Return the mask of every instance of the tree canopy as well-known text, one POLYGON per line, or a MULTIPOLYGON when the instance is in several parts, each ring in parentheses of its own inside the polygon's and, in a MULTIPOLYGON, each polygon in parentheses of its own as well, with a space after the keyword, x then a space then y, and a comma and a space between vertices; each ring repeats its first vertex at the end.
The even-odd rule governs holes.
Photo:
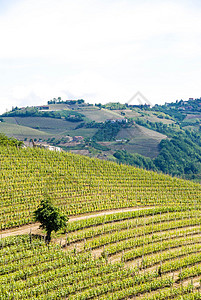
POLYGON ((41 223, 40 228, 45 229, 47 234, 46 237, 46 241, 49 243, 51 240, 51 235, 52 231, 58 232, 57 231, 65 226, 69 218, 66 216, 60 213, 59 209, 52 204, 50 197, 47 194, 44 199, 42 199, 40 204, 38 208, 36 209, 34 213, 34 217, 35 221, 37 221, 41 223))
POLYGON ((5 135, 1 133, 0 134, 0 145, 5 146, 11 146, 20 147, 24 144, 23 143, 22 141, 18 141, 18 140, 14 138, 10 138, 5 135))

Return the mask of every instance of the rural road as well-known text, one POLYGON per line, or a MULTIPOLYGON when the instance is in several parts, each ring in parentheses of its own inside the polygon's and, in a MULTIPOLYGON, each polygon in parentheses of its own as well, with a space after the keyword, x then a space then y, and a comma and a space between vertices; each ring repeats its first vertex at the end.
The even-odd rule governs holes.
MULTIPOLYGON (((32 224, 24 225, 20 227, 13 228, 2 231, 0 231, 0 238, 6 238, 4 237, 19 235, 33 233, 39 233, 39 223, 34 223, 32 224)), ((69 222, 86 219, 89 218, 112 214, 117 213, 134 211, 150 209, 154 207, 140 207, 138 208, 127 208, 112 210, 98 212, 95 214, 87 214, 79 216, 75 216, 69 217, 69 222)))

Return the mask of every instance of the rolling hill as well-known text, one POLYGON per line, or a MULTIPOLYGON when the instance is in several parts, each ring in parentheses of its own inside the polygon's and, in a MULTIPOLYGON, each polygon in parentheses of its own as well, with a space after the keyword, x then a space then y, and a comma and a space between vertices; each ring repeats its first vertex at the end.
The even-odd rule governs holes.
POLYGON ((13 122, 11 123, 7 122, 1 122, 0 125, 0 133, 6 134, 7 136, 16 138, 20 140, 24 140, 24 138, 31 138, 35 137, 38 138, 42 138, 44 139, 49 137, 49 134, 46 132, 32 128, 28 126, 23 126, 13 122))
POLYGON ((148 118, 155 121, 161 120, 151 112, 144 115, 140 109, 130 110, 112 110, 91 105, 83 104, 79 104, 69 105, 61 103, 57 104, 50 104, 48 111, 38 112, 38 115, 24 114, 17 110, 3 115, 3 123, 0 124, 4 133, 22 140, 32 138, 36 140, 52 141, 57 145, 64 147, 65 151, 72 150, 81 151, 80 154, 84 151, 87 152, 93 156, 99 156, 103 155, 107 157, 112 157, 113 153, 118 150, 125 149, 132 153, 138 153, 152 158, 157 156, 158 152, 158 146, 162 138, 166 138, 166 135, 161 134, 136 124, 136 125, 131 128, 126 128, 122 127, 119 133, 114 137, 112 142, 108 144, 108 140, 105 140, 110 150, 109 152, 104 152, 99 149, 86 148, 81 150, 79 146, 66 143, 66 137, 82 136, 84 138, 93 139, 100 125, 108 120, 123 120, 126 118, 132 119, 137 117, 148 118), (79 122, 71 122, 66 120, 65 117, 69 113, 74 114, 74 113, 82 115, 83 120, 79 122), (21 132, 16 130, 10 131, 7 129, 6 124, 15 124, 20 125, 21 132), (55 118, 48 117, 47 113, 55 112, 57 115, 55 118), (28 128, 34 129, 38 131, 28 131, 28 128), (121 142, 118 140, 127 140, 128 143, 121 142), (65 143, 59 142, 63 139, 65 143), (40 115, 41 112, 47 115, 40 115), (58 119, 58 114, 62 115, 58 119), (116 139, 119 142, 115 142, 116 139))
POLYGON ((94 105, 85 103, 84 100, 75 100, 63 101, 59 100, 49 101, 47 106, 21 108, 14 108, 13 110, 2 115, 0 125, 0 130, 8 135, 19 139, 28 141, 32 139, 40 142, 42 146, 47 143, 61 148, 65 151, 116 161, 120 163, 132 164, 141 167, 150 169, 150 167, 158 171, 200 182, 201 174, 200 111, 200 99, 179 102, 162 105, 156 105, 152 108, 147 105, 131 105, 116 103, 100 104, 94 105), (118 158, 121 150, 124 157, 118 158))
POLYGON ((87 157, 65 153, 58 153, 43 149, 31 148, 24 149, 6 146, 0 146, 0 181, 1 211, 0 218, 1 234, 7 233, 8 237, 0 239, 0 299, 113 299, 181 299, 200 299, 201 249, 200 243, 201 221, 200 214, 201 186, 192 182, 145 170, 87 157), (56 205, 70 217, 67 227, 57 235, 51 245, 46 245, 43 238, 44 233, 40 231, 35 234, 12 236, 12 228, 17 227, 19 233, 21 225, 33 223, 33 213, 40 201, 46 194, 50 195, 56 205))

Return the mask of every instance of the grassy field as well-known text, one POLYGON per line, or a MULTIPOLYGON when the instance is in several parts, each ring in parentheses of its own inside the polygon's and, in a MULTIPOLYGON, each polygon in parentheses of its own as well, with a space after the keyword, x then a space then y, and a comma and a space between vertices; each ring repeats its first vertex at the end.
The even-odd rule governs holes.
POLYGON ((74 130, 75 128, 79 123, 77 123, 69 122, 63 119, 59 119, 40 117, 17 117, 13 118, 9 117, 8 118, 4 118, 5 121, 11 123, 35 129, 46 132, 53 135, 57 134, 61 134, 63 131, 68 130, 74 130))
POLYGON ((93 109, 91 110, 87 109, 79 111, 83 114, 90 120, 98 122, 104 122, 108 119, 123 119, 124 117, 120 115, 121 114, 111 110, 101 109, 101 110, 97 108, 98 109, 93 109))
POLYGON ((0 124, 2 127, 2 132, 9 135, 12 132, 15 137, 23 139, 25 136, 32 137, 42 137, 40 138, 51 137, 60 138, 67 135, 74 136, 92 137, 98 129, 94 128, 83 128, 75 129, 81 122, 70 122, 63 119, 59 119, 39 117, 8 117, 3 119, 6 121, 0 124), (11 128, 16 128, 14 129, 11 128))
POLYGON ((46 132, 34 129, 29 127, 18 125, 15 123, 9 123, 1 122, 0 125, 0 132, 5 134, 10 137, 14 137, 20 139, 24 139, 25 137, 30 138, 48 138, 50 135, 46 132))

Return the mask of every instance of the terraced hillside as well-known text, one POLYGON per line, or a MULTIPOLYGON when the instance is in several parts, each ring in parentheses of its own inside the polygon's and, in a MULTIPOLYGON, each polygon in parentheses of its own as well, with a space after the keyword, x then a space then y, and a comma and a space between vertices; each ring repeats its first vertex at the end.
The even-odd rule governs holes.
POLYGON ((201 259, 201 219, 200 212, 201 186, 187 181, 123 165, 118 165, 114 163, 66 153, 58 153, 40 149, 20 149, 8 147, 0 147, 0 188, 1 206, 0 225, 3 234, 5 229, 33 222, 32 214, 42 197, 47 193, 51 195, 55 204, 60 207, 62 211, 71 216, 66 229, 55 237, 55 242, 48 246, 39 238, 32 234, 14 237, 0 238, 0 299, 137 299, 201 299, 200 291, 201 259))
POLYGON ((167 176, 123 165, 118 165, 114 163, 66 153, 58 153, 40 149, 21 149, 0 147, 0 186, 1 208, 0 223, 1 229, 18 226, 32 222, 32 213, 36 208, 44 193, 50 194, 58 206, 69 215, 73 215, 95 211, 126 207, 161 205, 170 205, 176 203, 188 204, 200 200, 201 192, 201 186, 192 183, 167 176))
POLYGON ((77 221, 69 222, 67 233, 60 241, 61 246, 53 244, 48 246, 40 239, 32 235, 5 238, 0 240, 0 299, 129 299, 201 299, 200 289, 201 261, 201 250, 200 237, 201 233, 200 212, 197 205, 191 209, 178 207, 155 208, 129 212, 123 212, 95 217, 90 217, 77 221))
POLYGON ((159 153, 159 144, 162 139, 166 139, 168 137, 167 136, 155 131, 151 130, 139 125, 136 124, 129 128, 127 128, 121 129, 117 135, 117 140, 127 139, 130 141, 126 143, 119 143, 117 142, 108 146, 113 150, 115 150, 122 149, 127 151, 130 153, 137 153, 152 158, 156 157, 159 153))

